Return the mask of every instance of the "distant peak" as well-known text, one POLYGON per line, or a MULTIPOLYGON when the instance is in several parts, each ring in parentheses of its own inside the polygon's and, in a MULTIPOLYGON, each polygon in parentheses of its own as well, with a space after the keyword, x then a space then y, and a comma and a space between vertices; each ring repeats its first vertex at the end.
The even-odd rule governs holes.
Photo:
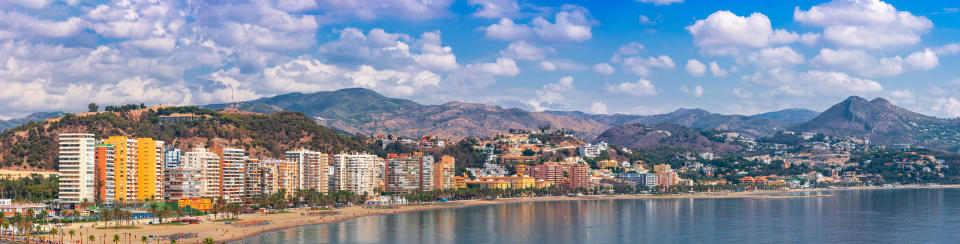
POLYGON ((863 102, 867 102, 867 100, 861 97, 857 96, 851 96, 844 100, 847 101, 863 102))
POLYGON ((870 103, 884 105, 894 105, 889 100, 879 97, 870 101, 870 103))

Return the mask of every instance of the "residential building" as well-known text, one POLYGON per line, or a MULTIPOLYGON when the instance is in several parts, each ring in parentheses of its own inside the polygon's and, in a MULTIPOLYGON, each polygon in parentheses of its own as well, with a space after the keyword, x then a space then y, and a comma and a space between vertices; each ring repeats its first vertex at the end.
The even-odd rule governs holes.
POLYGON ((412 154, 389 154, 386 160, 384 176, 385 180, 385 191, 395 193, 408 193, 417 190, 433 190, 433 168, 434 160, 432 156, 419 152, 412 154))
POLYGON ((179 167, 182 154, 182 150, 175 148, 167 148, 164 152, 164 167, 167 168, 175 168, 179 167))
POLYGON ((380 186, 382 171, 382 160, 375 155, 363 154, 338 154, 333 156, 333 177, 331 177, 331 181, 335 182, 334 190, 350 191, 356 194, 366 194, 370 196, 378 195, 375 190, 380 186))
POLYGON ((58 140, 59 149, 58 152, 58 162, 60 182, 59 185, 59 202, 67 204, 79 204, 85 200, 91 202, 95 199, 96 193, 95 184, 95 169, 96 165, 95 158, 95 147, 96 141, 93 134, 83 133, 67 133, 59 135, 58 140))
POLYGON ((263 159, 259 162, 262 179, 261 181, 263 194, 266 195, 273 194, 282 191, 286 192, 287 195, 293 195, 297 189, 299 189, 300 180, 299 165, 297 162, 287 160, 263 159))
POLYGON ((248 158, 244 164, 244 189, 243 193, 244 197, 254 197, 263 196, 264 194, 263 187, 264 189, 263 171, 263 167, 257 159, 250 159, 248 158))
POLYGON ((330 168, 331 158, 329 154, 302 149, 292 151, 287 151, 285 154, 287 160, 296 162, 298 166, 300 175, 297 189, 313 189, 322 192, 328 192, 330 183, 328 176, 332 173, 330 168))
POLYGON ((137 141, 129 139, 123 136, 112 136, 103 140, 101 144, 106 144, 113 145, 114 149, 113 186, 113 202, 123 202, 136 199, 136 186, 137 182, 136 178, 137 164, 137 141))
POLYGON ((228 202, 240 202, 243 196, 244 186, 244 164, 247 158, 244 150, 239 148, 219 147, 214 147, 212 151, 218 155, 220 159, 220 186, 219 197, 224 199, 228 202))
POLYGON ((164 142, 148 138, 137 138, 137 147, 136 200, 151 200, 162 199, 163 193, 163 154, 164 142))
POLYGON ((114 146, 110 144, 95 144, 96 178, 96 195, 95 199, 100 202, 107 203, 113 202, 114 198, 114 161, 115 157, 114 152, 114 146))
POLYGON ((477 177, 476 179, 479 181, 503 181, 509 183, 509 187, 507 188, 518 189, 532 188, 536 187, 537 180, 533 177, 527 176, 506 176, 502 177, 477 177))
POLYGON ((582 163, 570 164, 572 165, 567 166, 567 170, 569 177, 569 186, 566 186, 570 189, 581 188, 581 187, 585 188, 589 186, 590 176, 590 169, 588 164, 582 163))
POLYGON ((182 167, 170 168, 164 170, 164 200, 180 200, 201 198, 204 184, 203 177, 204 170, 198 167, 194 168, 180 166, 182 167))
POLYGON ((548 162, 543 164, 535 166, 533 169, 533 175, 536 179, 541 180, 553 182, 555 184, 561 183, 564 175, 564 167, 560 163, 554 162, 548 162))
POLYGON ((455 161, 454 157, 446 155, 442 155, 440 161, 434 164, 434 169, 432 170, 434 175, 433 180, 433 190, 446 190, 455 188, 455 184, 453 181, 453 177, 455 174, 455 161))
POLYGON ((215 153, 207 150, 201 145, 184 154, 182 158, 181 165, 182 168, 191 169, 200 169, 200 174, 199 193, 200 197, 212 199, 220 197, 220 190, 221 182, 220 178, 221 172, 221 168, 220 157, 215 153))
POLYGON ((594 158, 600 156, 602 152, 606 150, 608 148, 608 144, 604 142, 601 142, 597 144, 591 144, 589 143, 580 148, 580 155, 585 158, 594 158))

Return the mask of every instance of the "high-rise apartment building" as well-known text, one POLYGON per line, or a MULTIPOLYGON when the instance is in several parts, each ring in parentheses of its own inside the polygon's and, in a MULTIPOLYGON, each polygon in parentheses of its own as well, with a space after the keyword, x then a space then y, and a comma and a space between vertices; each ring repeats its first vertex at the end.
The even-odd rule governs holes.
POLYGON ((162 199, 163 193, 163 154, 164 142, 148 138, 137 138, 137 172, 136 200, 153 200, 162 199))
POLYGON ((327 192, 330 184, 328 176, 331 172, 330 167, 331 159, 330 155, 301 148, 293 151, 286 151, 285 156, 286 160, 296 162, 298 166, 300 176, 298 184, 298 189, 313 189, 322 192, 327 192))
POLYGON ((203 170, 199 168, 177 167, 175 168, 168 168, 164 170, 164 200, 171 200, 196 199, 202 197, 201 193, 203 186, 203 170))
POLYGON ((434 179, 433 187, 435 188, 432 190, 446 190, 455 188, 455 183, 453 179, 455 175, 455 160, 452 156, 442 155, 440 161, 434 164, 433 174, 434 174, 433 181, 434 179))
POLYGON ((432 156, 423 154, 418 152, 414 154, 391 154, 386 158, 384 175, 385 183, 385 191, 395 193, 408 193, 417 190, 433 190, 433 168, 434 160, 432 156))
POLYGON ((575 163, 567 166, 567 170, 569 178, 568 188, 571 189, 579 188, 583 187, 584 188, 588 187, 590 179, 590 170, 589 166, 585 163, 575 163))
POLYGON ((366 194, 372 196, 376 194, 375 189, 380 186, 381 169, 380 158, 375 155, 363 154, 338 154, 333 156, 333 176, 331 181, 335 182, 333 190, 338 190, 349 191, 358 194, 366 194))
POLYGON ((538 180, 549 181, 559 185, 562 181, 564 174, 564 167, 560 163, 554 162, 549 162, 542 164, 538 165, 533 168, 533 176, 538 180))
POLYGON ((163 155, 164 161, 164 167, 167 168, 175 168, 179 167, 182 154, 182 150, 175 148, 167 148, 164 152, 164 157, 163 155))
POLYGON ((96 195, 95 199, 104 203, 111 203, 115 200, 114 193, 114 163, 115 157, 114 150, 114 146, 110 144, 97 144, 95 147, 95 157, 96 165, 95 169, 96 181, 96 195))
POLYGON ((220 169, 220 182, 221 186, 220 191, 220 197, 230 202, 240 202, 243 196, 244 184, 244 164, 247 158, 243 149, 222 147, 214 147, 213 151, 220 157, 221 166, 220 169))
POLYGON ((136 186, 136 175, 137 149, 136 140, 130 140, 122 136, 112 136, 103 140, 102 144, 106 144, 113 145, 114 149, 114 177, 113 182, 114 202, 124 202, 128 200, 136 199, 136 194, 131 194, 131 190, 135 192, 136 186))
POLYGON ((264 195, 268 195, 276 193, 282 190, 286 192, 287 195, 293 195, 298 188, 300 182, 299 178, 300 176, 298 163, 293 161, 270 159, 264 159, 259 162, 262 190, 264 195))
POLYGON ((96 196, 95 169, 96 165, 95 158, 95 148, 96 141, 93 134, 83 133, 67 133, 59 135, 59 142, 58 161, 60 182, 59 189, 59 202, 67 204, 80 204, 85 200, 92 203, 96 196))
POLYGON ((220 198, 221 174, 221 166, 220 157, 215 153, 209 151, 201 146, 195 148, 190 151, 185 153, 181 159, 181 168, 190 169, 195 169, 200 170, 199 196, 203 198, 220 198))

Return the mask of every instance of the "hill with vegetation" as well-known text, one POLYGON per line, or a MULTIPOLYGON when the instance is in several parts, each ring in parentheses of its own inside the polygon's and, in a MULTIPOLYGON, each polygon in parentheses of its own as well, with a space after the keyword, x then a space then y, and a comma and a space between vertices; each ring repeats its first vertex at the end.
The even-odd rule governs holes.
POLYGON ((525 111, 521 109, 471 103, 453 102, 440 105, 424 105, 408 100, 385 97, 369 89, 357 88, 351 88, 334 91, 310 93, 293 93, 232 104, 218 104, 204 106, 213 109, 220 109, 234 106, 240 110, 264 113, 283 111, 301 112, 310 116, 314 116, 324 124, 348 133, 375 134, 390 134, 409 137, 416 137, 430 135, 448 139, 459 139, 469 137, 493 136, 511 129, 521 129, 532 130, 545 125, 550 125, 556 128, 569 130, 585 137, 592 138, 608 127, 594 120, 542 113, 525 111))
POLYGON ((145 108, 134 106, 108 107, 110 111, 75 114, 68 114, 48 121, 32 122, 10 129, 0 133, 0 167, 11 169, 25 169, 56 170, 57 134, 82 132, 95 134, 99 139, 111 136, 146 137, 158 139, 183 150, 201 145, 208 146, 219 145, 243 148, 253 157, 265 157, 282 158, 284 151, 301 147, 326 152, 340 152, 369 151, 364 138, 344 135, 319 125, 310 117, 298 112, 278 112, 270 114, 264 114, 245 112, 226 112, 194 107, 157 107, 145 108), (171 123, 161 123, 160 116, 175 113, 189 113, 209 115, 208 119, 196 121, 187 121, 171 123))
POLYGON ((886 99, 879 98, 869 101, 860 97, 853 96, 833 106, 810 121, 791 127, 791 130, 801 132, 822 133, 828 136, 836 136, 843 137, 848 136, 869 139, 872 144, 897 147, 923 147, 937 150, 954 152, 960 149, 960 121, 953 119, 943 119, 925 115, 908 110, 895 105, 886 99))
POLYGON ((28 123, 32 121, 42 121, 48 118, 51 118, 63 116, 65 114, 62 112, 37 112, 21 118, 15 118, 7 120, 0 120, 0 131, 1 131, 16 127, 20 125, 28 123))
POLYGON ((741 145, 730 143, 726 143, 721 139, 713 136, 723 131, 703 130, 696 129, 674 124, 662 124, 652 125, 632 124, 612 127, 593 140, 594 143, 605 142, 619 147, 644 151, 665 149, 670 148, 693 152, 710 152, 721 155, 729 154, 739 152, 744 149, 741 145))

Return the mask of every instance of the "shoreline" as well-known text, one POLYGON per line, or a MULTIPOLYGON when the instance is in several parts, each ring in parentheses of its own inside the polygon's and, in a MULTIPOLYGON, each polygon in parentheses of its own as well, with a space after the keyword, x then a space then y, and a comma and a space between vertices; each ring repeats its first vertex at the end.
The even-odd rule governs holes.
MULTIPOLYGON (((119 230, 106 229, 102 230, 95 229, 91 223, 66 227, 62 230, 81 230, 82 236, 94 235, 98 238, 105 236, 109 238, 116 234, 129 233, 135 237, 134 241, 139 241, 140 236, 153 235, 158 236, 182 233, 197 233, 196 237, 178 240, 178 243, 201 243, 204 238, 211 238, 218 243, 237 241, 268 232, 303 226, 334 223, 367 216, 394 214, 422 211, 517 203, 561 201, 640 199, 727 199, 736 198, 765 200, 832 197, 831 191, 913 189, 951 189, 960 188, 960 185, 904 185, 906 186, 888 187, 871 186, 867 187, 846 187, 815 189, 764 190, 740 192, 707 192, 664 195, 643 195, 639 194, 621 195, 590 195, 579 197, 555 196, 524 198, 508 198, 493 200, 466 200, 452 201, 444 205, 425 204, 421 205, 408 205, 390 209, 373 209, 355 206, 332 210, 319 211, 335 211, 340 214, 325 216, 309 216, 310 211, 301 208, 295 209, 288 209, 289 213, 279 214, 242 214, 237 217, 243 222, 258 221, 270 222, 269 224, 253 227, 243 227, 210 221, 212 216, 202 216, 206 221, 196 224, 178 226, 172 225, 149 225, 148 222, 155 219, 139 220, 135 225, 139 229, 119 230), (799 192, 827 192, 823 194, 811 196, 769 196, 769 194, 796 193, 799 192)), ((103 226, 97 222, 96 227, 103 226)), ((154 238, 150 242, 157 242, 154 238)), ((167 239, 160 242, 169 242, 167 239)))

